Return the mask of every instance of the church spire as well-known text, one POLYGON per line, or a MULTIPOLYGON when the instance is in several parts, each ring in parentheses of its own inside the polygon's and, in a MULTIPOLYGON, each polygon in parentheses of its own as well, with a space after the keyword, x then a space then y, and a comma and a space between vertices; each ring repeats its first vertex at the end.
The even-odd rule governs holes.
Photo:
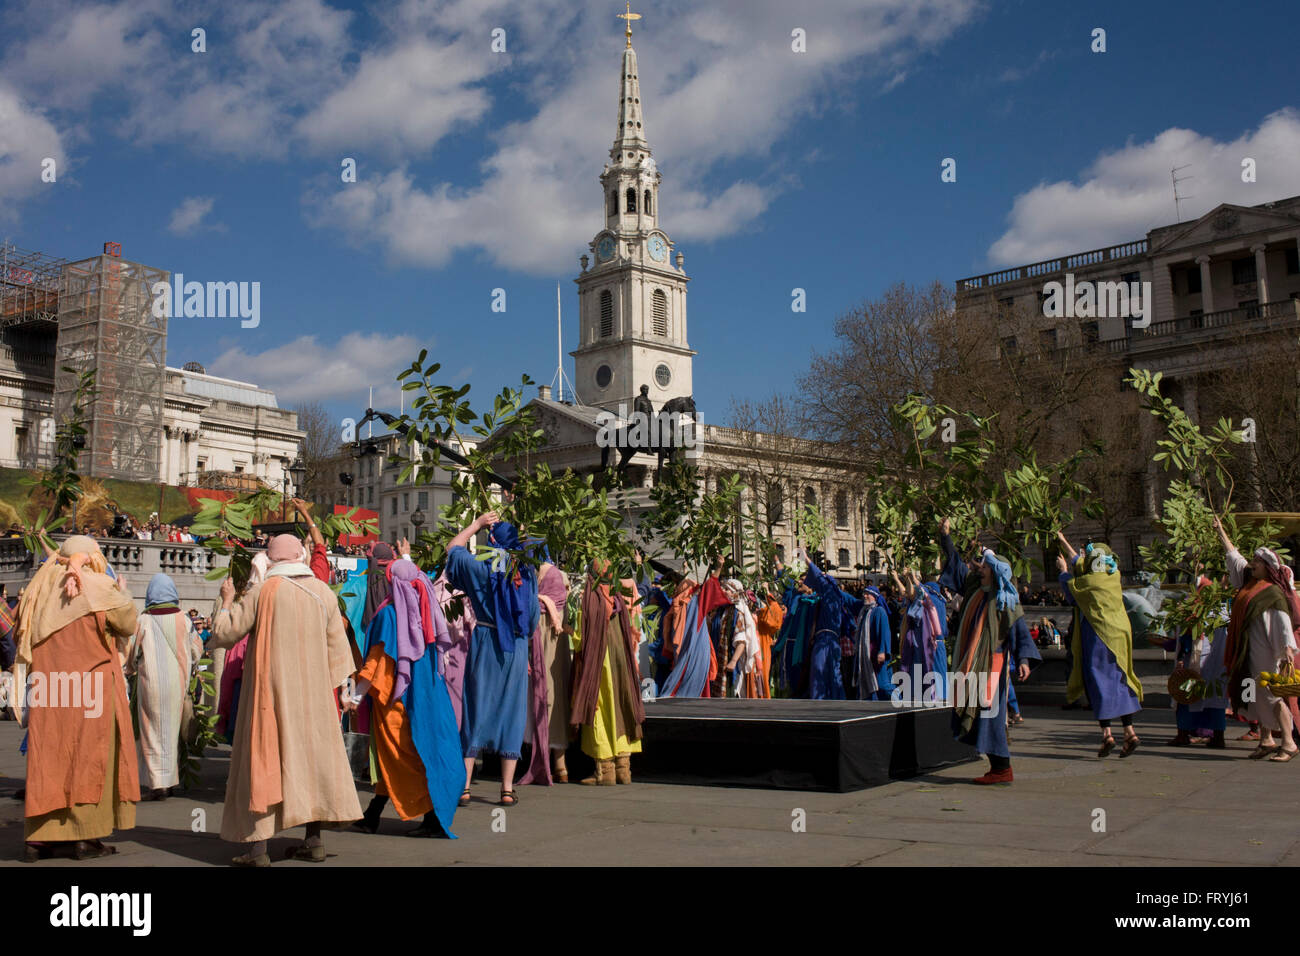
POLYGON ((631 44, 631 20, 640 18, 639 14, 631 13, 629 0, 626 14, 617 15, 627 21, 626 37, 627 43, 623 57, 618 118, 618 129, 611 152, 611 157, 616 161, 632 158, 639 160, 642 154, 649 154, 649 148, 642 126, 643 118, 640 101, 640 92, 636 53, 631 44))

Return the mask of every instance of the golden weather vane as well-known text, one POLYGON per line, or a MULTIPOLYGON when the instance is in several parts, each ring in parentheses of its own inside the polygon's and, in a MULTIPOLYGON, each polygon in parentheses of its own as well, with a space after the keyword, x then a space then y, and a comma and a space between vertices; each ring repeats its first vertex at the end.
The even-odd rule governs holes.
POLYGON ((641 19, 641 14, 631 13, 630 6, 630 0, 626 0, 626 10, 625 14, 619 14, 617 17, 626 21, 626 29, 627 47, 631 48, 631 40, 632 34, 631 25, 632 21, 641 19))

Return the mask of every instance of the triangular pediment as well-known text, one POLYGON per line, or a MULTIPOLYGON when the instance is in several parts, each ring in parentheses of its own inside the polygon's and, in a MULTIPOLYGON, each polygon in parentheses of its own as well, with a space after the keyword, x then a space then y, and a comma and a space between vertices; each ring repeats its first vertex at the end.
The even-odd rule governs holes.
POLYGON ((1217 206, 1193 222, 1154 231, 1150 253, 1164 253, 1183 248, 1188 248, 1282 227, 1293 228, 1300 224, 1300 217, 1291 210, 1273 209, 1224 203, 1217 206))

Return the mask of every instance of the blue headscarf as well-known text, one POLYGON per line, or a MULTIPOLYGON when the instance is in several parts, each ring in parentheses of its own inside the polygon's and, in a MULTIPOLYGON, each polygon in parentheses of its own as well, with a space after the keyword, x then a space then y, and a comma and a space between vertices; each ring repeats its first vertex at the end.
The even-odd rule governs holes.
POLYGON ((889 608, 883 594, 874 586, 867 586, 864 591, 873 595, 876 602, 876 606, 881 608, 888 612, 889 608))
POLYGON ((530 639, 538 601, 536 571, 534 567, 522 563, 507 551, 519 551, 521 543, 517 529, 509 522, 499 522, 489 531, 489 543, 498 550, 491 563, 489 586, 499 648, 506 654, 513 653, 515 638, 530 639))
POLYGON ((147 587, 145 599, 145 609, 163 605, 179 605, 179 595, 175 584, 169 576, 163 573, 156 573, 151 579, 147 587))
POLYGON ((995 577, 997 609, 1001 611, 1011 609, 1019 604, 1019 596, 1012 579, 1012 571, 1009 563, 998 557, 990 549, 985 549, 983 553, 983 562, 992 568, 995 577))

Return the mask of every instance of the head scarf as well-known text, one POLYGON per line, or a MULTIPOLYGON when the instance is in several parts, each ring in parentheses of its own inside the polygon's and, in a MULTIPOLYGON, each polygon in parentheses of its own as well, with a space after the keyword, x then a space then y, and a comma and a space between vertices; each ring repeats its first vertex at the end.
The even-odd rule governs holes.
POLYGON ((401 698, 410 683, 413 664, 424 656, 427 647, 440 639, 445 642, 448 638, 447 626, 429 580, 414 562, 406 558, 390 561, 386 574, 391 587, 390 601, 396 613, 395 646, 386 649, 397 665, 393 693, 393 699, 401 698))
POLYGON ((515 638, 529 639, 533 628, 533 619, 537 606, 537 590, 536 569, 523 563, 507 552, 519 550, 521 542, 517 529, 509 522, 498 522, 489 533, 489 542, 497 551, 491 562, 489 586, 498 644, 503 653, 513 653, 515 638))
POLYGON ((887 611, 888 605, 884 596, 878 588, 874 586, 869 586, 864 590, 873 596, 876 602, 876 606, 883 608, 887 611))
POLYGON ((145 603, 146 610, 167 609, 179 614, 179 595, 174 581, 167 575, 163 573, 157 573, 152 577, 146 590, 145 603))
POLYGON ((266 574, 269 569, 270 560, 264 550, 255 554, 251 560, 251 564, 247 587, 251 587, 262 582, 266 579, 266 574))
POLYGON ((1010 609, 1019 605, 1019 596, 1012 580, 1012 572, 1009 562, 996 555, 989 549, 985 549, 983 553, 983 561, 994 571, 997 609, 1001 611, 1010 609))
POLYGON ((390 596, 391 588, 387 572, 394 561, 396 556, 391 546, 383 542, 376 542, 369 546, 367 553, 370 563, 366 579, 366 595, 362 618, 362 627, 367 628, 380 607, 390 596))
POLYGON ((295 534, 280 534, 273 537, 270 541, 266 552, 269 560, 273 564, 284 562, 295 563, 302 563, 305 559, 304 548, 295 534))
POLYGON ((1254 557, 1264 560, 1267 570, 1266 579, 1279 588, 1285 598, 1292 621, 1293 630, 1300 636, 1300 597, 1297 593, 1294 584, 1294 576, 1290 567, 1283 563, 1275 552, 1265 547, 1261 547, 1256 550, 1254 557))
POLYGON ((83 535, 74 535, 65 539, 58 553, 45 561, 24 590, 19 609, 15 661, 30 666, 32 649, 63 628, 85 615, 114 610, 132 603, 129 593, 118 589, 106 573, 107 562, 94 539, 83 535))

